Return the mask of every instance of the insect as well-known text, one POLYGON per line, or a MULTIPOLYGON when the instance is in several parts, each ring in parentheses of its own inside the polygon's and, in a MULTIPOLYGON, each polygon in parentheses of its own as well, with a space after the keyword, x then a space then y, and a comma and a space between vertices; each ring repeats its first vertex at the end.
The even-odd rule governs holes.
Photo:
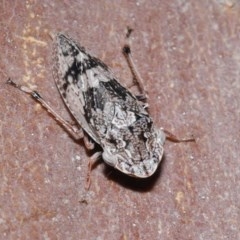
POLYGON ((76 138, 83 138, 87 149, 93 149, 95 143, 101 146, 103 152, 97 152, 90 158, 93 160, 102 156, 104 162, 124 173, 131 176, 139 178, 147 178, 154 174, 160 163, 163 155, 163 146, 166 138, 172 141, 179 142, 185 142, 194 141, 194 138, 184 139, 179 139, 169 132, 163 129, 156 128, 147 110, 148 106, 145 101, 147 97, 143 82, 132 60, 130 48, 128 45, 124 45, 123 51, 141 93, 138 97, 132 94, 128 88, 123 87, 115 77, 107 65, 97 58, 90 55, 82 46, 66 35, 60 33, 55 36, 54 47, 55 60, 53 73, 55 81, 62 98, 79 125, 78 130, 58 115, 37 92, 32 90, 25 86, 19 85, 14 82, 10 79, 6 82, 29 94, 44 107, 76 138))

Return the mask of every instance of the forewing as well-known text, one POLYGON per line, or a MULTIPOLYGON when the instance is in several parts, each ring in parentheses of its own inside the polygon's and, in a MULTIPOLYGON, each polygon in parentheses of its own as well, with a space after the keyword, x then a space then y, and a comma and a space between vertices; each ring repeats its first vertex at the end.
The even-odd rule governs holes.
POLYGON ((55 55, 54 77, 58 88, 65 103, 75 118, 84 130, 99 144, 101 139, 100 139, 106 128, 108 123, 111 119, 109 115, 112 111, 107 108, 111 108, 113 102, 117 102, 121 105, 131 104, 136 108, 136 99, 128 90, 123 87, 115 80, 113 75, 106 65, 98 59, 88 54, 83 47, 82 47, 72 39, 62 34, 58 34, 56 38, 55 55))

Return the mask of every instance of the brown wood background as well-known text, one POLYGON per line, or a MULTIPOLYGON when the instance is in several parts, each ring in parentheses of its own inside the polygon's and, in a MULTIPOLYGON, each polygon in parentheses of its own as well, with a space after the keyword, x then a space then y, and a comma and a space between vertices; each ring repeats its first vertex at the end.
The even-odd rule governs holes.
POLYGON ((0 183, 0 239, 119 239, 123 240, 140 239, 205 239, 240 239, 240 124, 240 2, 236 0, 212 0, 124 1, 81 1, 32 1, 3 0, 0 4, 0 183), (134 59, 145 82, 150 98, 151 114, 157 126, 166 128, 182 138, 193 134, 196 138, 196 143, 185 143, 175 144, 167 142, 165 146, 165 156, 157 174, 146 181, 139 181, 126 177, 102 163, 98 164, 92 173, 92 184, 89 192, 84 189, 86 179, 88 158, 91 154, 85 150, 82 141, 76 142, 37 104, 28 96, 5 84, 6 79, 10 77, 19 83, 25 84, 38 90, 57 112, 67 119, 71 119, 55 87, 51 72, 52 60, 52 41, 48 34, 61 31, 69 34, 111 67, 122 83, 128 84, 131 80, 131 75, 121 51, 128 26, 134 29, 130 39, 134 59))

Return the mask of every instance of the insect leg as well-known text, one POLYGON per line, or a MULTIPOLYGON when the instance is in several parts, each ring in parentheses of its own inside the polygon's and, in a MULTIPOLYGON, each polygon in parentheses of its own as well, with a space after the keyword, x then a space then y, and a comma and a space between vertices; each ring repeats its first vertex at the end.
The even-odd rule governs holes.
POLYGON ((166 137, 166 139, 168 139, 170 141, 178 143, 181 142, 196 142, 196 141, 193 137, 191 138, 184 139, 180 139, 167 130, 162 128, 160 129, 165 133, 166 137))
POLYGON ((90 150, 94 149, 95 145, 94 142, 91 141, 91 140, 87 134, 84 134, 83 139, 85 145, 88 150, 90 150))
POLYGON ((73 126, 68 122, 61 117, 60 115, 55 112, 52 108, 41 96, 37 91, 33 91, 33 90, 25 86, 19 85, 18 84, 14 82, 9 78, 7 81, 7 84, 9 84, 30 95, 38 102, 60 123, 75 139, 79 139, 85 137, 81 128, 77 128, 73 126))
POLYGON ((133 76, 135 81, 136 81, 142 94, 138 96, 137 95, 138 100, 145 101, 148 97, 148 96, 147 92, 144 86, 143 80, 140 75, 134 63, 131 55, 131 51, 130 46, 126 44, 123 48, 122 52, 126 58, 128 64, 133 76))
POLYGON ((88 169, 86 182, 85 187, 85 189, 89 190, 88 189, 90 188, 91 182, 91 172, 94 164, 99 158, 102 154, 102 152, 97 152, 93 154, 90 158, 88 164, 88 169))

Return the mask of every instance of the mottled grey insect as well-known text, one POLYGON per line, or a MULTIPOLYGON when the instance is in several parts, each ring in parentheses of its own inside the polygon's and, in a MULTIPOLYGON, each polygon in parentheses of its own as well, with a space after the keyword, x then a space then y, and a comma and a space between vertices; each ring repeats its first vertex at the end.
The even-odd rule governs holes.
MULTIPOLYGON (((71 134, 84 137, 87 148, 93 148, 93 144, 87 141, 83 134, 87 134, 93 141, 101 146, 103 152, 94 154, 92 158, 96 158, 102 155, 102 160, 122 172, 133 177, 144 178, 151 176, 158 167, 163 155, 163 147, 166 137, 173 141, 193 141, 193 139, 180 140, 167 131, 155 127, 151 118, 147 110, 147 104, 138 96, 133 95, 128 89, 122 86, 114 76, 110 70, 103 62, 87 53, 85 49, 73 40, 65 35, 61 33, 56 35, 55 42, 55 50, 54 77, 60 93, 65 103, 78 123, 84 131, 77 130, 57 114, 52 109, 41 97, 38 93, 24 86, 17 85, 9 79, 9 83, 32 95, 38 101, 62 123, 71 134)), ((145 94, 143 83, 133 63, 130 53, 130 47, 124 46, 124 53, 141 90, 145 94)))

